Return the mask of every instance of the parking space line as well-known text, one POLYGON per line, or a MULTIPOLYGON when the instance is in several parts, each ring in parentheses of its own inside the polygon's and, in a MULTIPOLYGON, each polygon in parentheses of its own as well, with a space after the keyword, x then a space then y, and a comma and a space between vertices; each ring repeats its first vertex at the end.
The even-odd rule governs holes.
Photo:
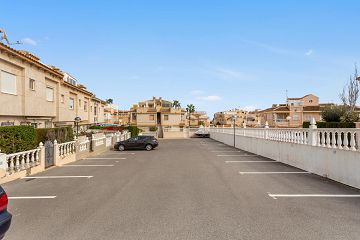
POLYGON ((268 196, 274 199, 281 198, 360 198, 360 195, 356 194, 274 194, 268 193, 268 196))
POLYGON ((225 161, 225 163, 280 163, 282 162, 276 161, 265 161, 261 160, 259 161, 225 161))
POLYGON ((309 172, 239 172, 239 174, 243 175, 248 174, 312 174, 309 172))
POLYGON ((53 179, 70 178, 91 178, 94 176, 28 176, 26 177, 22 177, 22 179, 53 179))
POLYGON ((93 159, 97 160, 104 159, 127 159, 125 158, 85 158, 86 160, 93 159))
POLYGON ((251 154, 244 154, 242 155, 216 155, 219 157, 250 157, 257 156, 259 155, 251 154))
POLYGON ((116 153, 104 153, 104 155, 135 155, 135 153, 127 153, 120 152, 116 153))
POLYGON ((108 164, 110 165, 64 165, 60 167, 111 167, 115 166, 112 164, 108 164))
POLYGON ((210 152, 220 152, 218 153, 225 152, 245 152, 243 151, 242 151, 238 150, 240 151, 228 150, 215 150, 210 152))
POLYGON ((27 199, 53 199, 57 197, 55 196, 20 196, 18 197, 8 197, 9 200, 27 199))

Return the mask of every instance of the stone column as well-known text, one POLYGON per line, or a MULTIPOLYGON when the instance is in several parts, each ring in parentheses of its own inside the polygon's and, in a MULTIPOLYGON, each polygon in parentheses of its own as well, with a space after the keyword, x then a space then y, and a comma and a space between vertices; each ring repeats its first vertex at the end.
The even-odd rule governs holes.
POLYGON ((310 142, 307 144, 314 146, 318 145, 317 144, 317 127, 316 123, 315 118, 312 118, 310 122, 309 131, 308 142, 310 142))
POLYGON ((53 155, 54 159, 54 164, 55 166, 59 166, 61 165, 60 161, 60 157, 59 155, 60 153, 57 141, 55 138, 53 145, 54 149, 54 154, 53 152, 54 156, 53 155))
POLYGON ((8 165, 6 159, 6 155, 5 153, 1 153, 1 149, 0 151, 0 178, 2 178, 6 176, 6 171, 8 167, 8 165))
POLYGON ((267 121, 266 120, 265 127, 265 139, 268 139, 268 133, 269 125, 267 121))
POLYGON ((44 146, 42 142, 40 142, 39 145, 38 149, 40 150, 39 153, 39 158, 41 169, 41 170, 45 170, 45 150, 44 146))

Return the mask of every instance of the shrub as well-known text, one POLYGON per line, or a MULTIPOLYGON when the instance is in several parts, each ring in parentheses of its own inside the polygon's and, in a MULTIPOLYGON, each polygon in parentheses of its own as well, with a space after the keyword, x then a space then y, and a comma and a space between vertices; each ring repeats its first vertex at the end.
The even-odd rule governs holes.
MULTIPOLYGON (((317 128, 355 128, 355 123, 341 122, 317 122, 317 128)), ((303 128, 309 128, 310 124, 310 122, 303 122, 303 128)))
POLYGON ((321 113, 322 119, 326 122, 340 122, 343 115, 344 115, 345 111, 343 107, 339 106, 335 106, 331 108, 325 108, 321 113))
POLYGON ((33 149, 37 147, 35 129, 31 126, 3 126, 5 127, 0 127, 0 147, 1 151, 8 154, 18 152, 25 151, 33 149))
POLYGON ((90 126, 89 129, 102 129, 102 127, 98 125, 92 125, 94 126, 90 126))
POLYGON ((154 126, 152 127, 151 128, 150 126, 149 131, 153 132, 157 131, 158 128, 154 126))
POLYGON ((36 143, 44 142, 48 140, 53 141, 56 139, 58 143, 62 143, 71 141, 74 139, 74 135, 73 130, 71 127, 62 127, 60 128, 50 128, 36 129, 36 143))
POLYGON ((130 132, 132 137, 138 136, 139 134, 142 130, 135 126, 128 126, 124 128, 130 132))

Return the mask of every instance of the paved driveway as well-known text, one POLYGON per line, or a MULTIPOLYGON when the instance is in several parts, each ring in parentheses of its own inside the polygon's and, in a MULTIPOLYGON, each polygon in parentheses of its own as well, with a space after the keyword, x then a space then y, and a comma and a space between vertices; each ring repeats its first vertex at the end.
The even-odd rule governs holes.
POLYGON ((162 140, 158 149, 154 151, 109 152, 93 158, 79 161, 66 166, 54 168, 35 176, 40 178, 22 179, 3 185, 9 196, 21 199, 10 199, 9 209, 13 214, 13 223, 6 239, 48 240, 99 239, 152 239, 156 240, 189 239, 325 239, 360 239, 360 198, 351 196, 360 194, 358 190, 327 180, 292 167, 227 146, 210 139, 191 139, 189 140, 162 140), (22 197, 34 197, 34 199, 26 199, 22 197))

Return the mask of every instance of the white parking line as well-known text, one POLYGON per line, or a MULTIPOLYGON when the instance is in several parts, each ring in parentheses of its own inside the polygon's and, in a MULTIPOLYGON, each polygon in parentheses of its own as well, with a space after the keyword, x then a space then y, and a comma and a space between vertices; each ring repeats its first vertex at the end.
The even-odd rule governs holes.
POLYGON ((243 152, 245 151, 241 151, 227 150, 215 150, 210 152, 221 152, 219 153, 224 152, 243 152))
POLYGON ((246 174, 310 174, 310 172, 240 172, 238 173, 243 175, 246 174))
POLYGON ((9 200, 26 199, 53 199, 57 197, 55 196, 21 196, 19 197, 8 197, 9 200))
POLYGON ((85 158, 86 160, 93 159, 97 160, 104 159, 127 159, 125 158, 85 158))
POLYGON ((281 198, 360 198, 360 195, 352 194, 272 194, 268 193, 268 196, 274 199, 281 198))
POLYGON ((32 176, 34 177, 29 176, 27 177, 22 177, 22 179, 53 179, 68 178, 91 178, 94 176, 32 176))
POLYGON ((282 162, 274 161, 264 161, 260 160, 262 161, 225 161, 225 163, 280 163, 282 162))
POLYGON ((61 167, 112 167, 115 165, 111 165, 112 164, 108 165, 64 165, 61 167))
POLYGON ((257 156, 259 155, 251 154, 244 154, 242 155, 216 155, 219 157, 250 157, 257 156))
POLYGON ((104 153, 104 155, 135 155, 135 153, 129 153, 120 152, 116 153, 104 153))

